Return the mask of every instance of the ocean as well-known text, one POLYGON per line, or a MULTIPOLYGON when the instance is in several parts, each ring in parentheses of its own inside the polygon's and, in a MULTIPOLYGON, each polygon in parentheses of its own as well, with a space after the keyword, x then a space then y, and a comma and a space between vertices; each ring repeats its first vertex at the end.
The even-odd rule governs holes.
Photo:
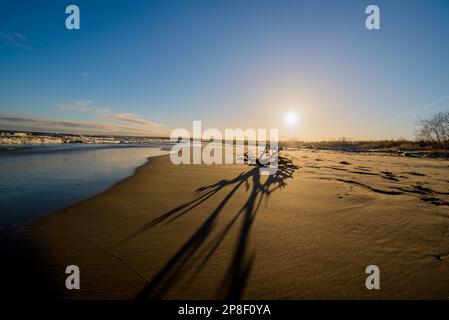
POLYGON ((84 144, 74 145, 63 144, 63 145, 28 146, 11 149, 2 148, 0 155, 0 228, 4 229, 10 227, 20 226, 34 219, 39 218, 96 195, 105 191, 116 183, 133 174, 136 168, 144 164, 148 158, 170 153, 161 149, 168 145, 88 145, 84 144))

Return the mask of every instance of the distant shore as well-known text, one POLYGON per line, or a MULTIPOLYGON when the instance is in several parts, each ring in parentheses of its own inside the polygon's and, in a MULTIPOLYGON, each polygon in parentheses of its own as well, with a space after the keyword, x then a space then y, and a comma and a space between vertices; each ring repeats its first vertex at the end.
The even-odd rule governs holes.
POLYGON ((337 298, 346 299, 421 298, 444 299, 449 298, 448 269, 449 196, 446 192, 449 181, 449 163, 443 160, 413 158, 313 150, 282 151, 281 167, 277 175, 269 178, 259 176, 257 168, 245 165, 172 165, 167 156, 152 158, 133 175, 102 194, 32 223, 26 229, 27 236, 40 253, 40 267, 50 280, 50 285, 61 297, 75 299, 188 299, 232 298, 257 299, 337 298), (365 288, 365 267, 373 263, 381 268, 381 290, 371 291, 365 288), (70 264, 78 265, 81 271, 81 290, 65 290, 65 267, 70 264))
POLYGON ((111 136, 89 135, 75 134, 53 133, 35 132, 13 131, 4 131, 0 131, 0 145, 10 146, 19 145, 40 145, 63 144, 136 144, 159 143, 170 143, 169 138, 163 137, 149 137, 127 136, 111 136))
MULTIPOLYGON (((396 140, 371 140, 363 141, 342 139, 340 140, 318 141, 313 142, 294 140, 279 141, 279 149, 299 149, 328 150, 350 152, 381 153, 400 156, 413 157, 425 157, 449 159, 449 150, 447 145, 442 146, 431 142, 406 140, 402 139, 396 140)), ((108 136, 53 133, 16 131, 0 131, 0 153, 3 153, 16 150, 22 150, 28 146, 66 144, 118 144, 125 145, 152 144, 173 145, 175 142, 166 137, 122 136, 108 136)))

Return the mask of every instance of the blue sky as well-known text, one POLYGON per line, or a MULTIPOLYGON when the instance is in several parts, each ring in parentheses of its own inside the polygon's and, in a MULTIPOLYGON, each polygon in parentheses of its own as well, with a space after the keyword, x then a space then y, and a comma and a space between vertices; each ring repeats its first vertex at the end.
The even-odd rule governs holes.
POLYGON ((366 139, 413 137, 415 119, 449 108, 449 1, 364 1, 358 0, 336 1, 234 0, 200 1, 65 1, 45 0, 39 1, 3 0, 0 4, 0 128, 34 128, 38 126, 61 131, 84 131, 101 132, 143 134, 147 129, 152 133, 167 134, 171 128, 191 128, 191 120, 202 120, 203 127, 228 128, 279 128, 282 138, 295 137, 308 140, 347 137, 366 139), (381 14, 381 30, 366 30, 365 25, 365 7, 371 3, 379 6, 381 14), (65 29, 65 7, 70 4, 78 5, 81 12, 81 30, 65 29), (296 112, 301 120, 293 127, 286 126, 283 117, 287 112, 296 112))

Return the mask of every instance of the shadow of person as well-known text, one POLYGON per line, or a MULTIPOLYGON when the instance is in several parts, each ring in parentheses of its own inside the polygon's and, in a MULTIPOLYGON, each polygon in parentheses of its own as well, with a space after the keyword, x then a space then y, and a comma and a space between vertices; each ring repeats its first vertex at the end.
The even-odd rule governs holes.
POLYGON ((258 166, 254 166, 230 180, 221 180, 214 184, 198 188, 193 199, 163 214, 145 225, 128 239, 132 238, 162 223, 168 223, 186 214, 196 207, 203 203, 225 188, 231 188, 194 233, 157 273, 137 295, 135 299, 155 299, 162 298, 167 291, 189 270, 196 264, 193 275, 197 275, 207 263, 226 236, 233 228, 237 228, 237 220, 241 220, 235 246, 230 263, 218 291, 225 294, 224 298, 233 299, 239 299, 244 289, 253 264, 254 254, 248 255, 248 241, 252 225, 255 217, 263 200, 267 200, 270 195, 277 190, 286 187, 286 180, 293 178, 293 174, 298 168, 290 159, 280 156, 278 160, 278 170, 273 174, 262 180, 258 166), (248 195, 241 208, 221 230, 212 238, 211 234, 215 226, 215 222, 225 206, 238 190, 243 187, 248 195))

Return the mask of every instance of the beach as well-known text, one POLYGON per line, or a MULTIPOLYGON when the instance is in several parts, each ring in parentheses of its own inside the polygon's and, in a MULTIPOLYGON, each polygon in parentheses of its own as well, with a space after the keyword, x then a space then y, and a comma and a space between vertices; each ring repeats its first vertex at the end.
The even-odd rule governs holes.
POLYGON ((172 165, 169 156, 152 157, 132 175, 103 193, 28 224, 25 229, 25 236, 39 253, 39 268, 58 297, 73 299, 337 299, 449 299, 449 191, 449 162, 445 160, 319 150, 286 150, 281 152, 279 169, 274 176, 261 176, 257 167, 244 164, 232 165, 172 165), (67 265, 76 265, 80 269, 81 289, 68 291, 65 286, 67 265), (367 290, 365 268, 376 264, 380 270, 380 290, 367 290))

